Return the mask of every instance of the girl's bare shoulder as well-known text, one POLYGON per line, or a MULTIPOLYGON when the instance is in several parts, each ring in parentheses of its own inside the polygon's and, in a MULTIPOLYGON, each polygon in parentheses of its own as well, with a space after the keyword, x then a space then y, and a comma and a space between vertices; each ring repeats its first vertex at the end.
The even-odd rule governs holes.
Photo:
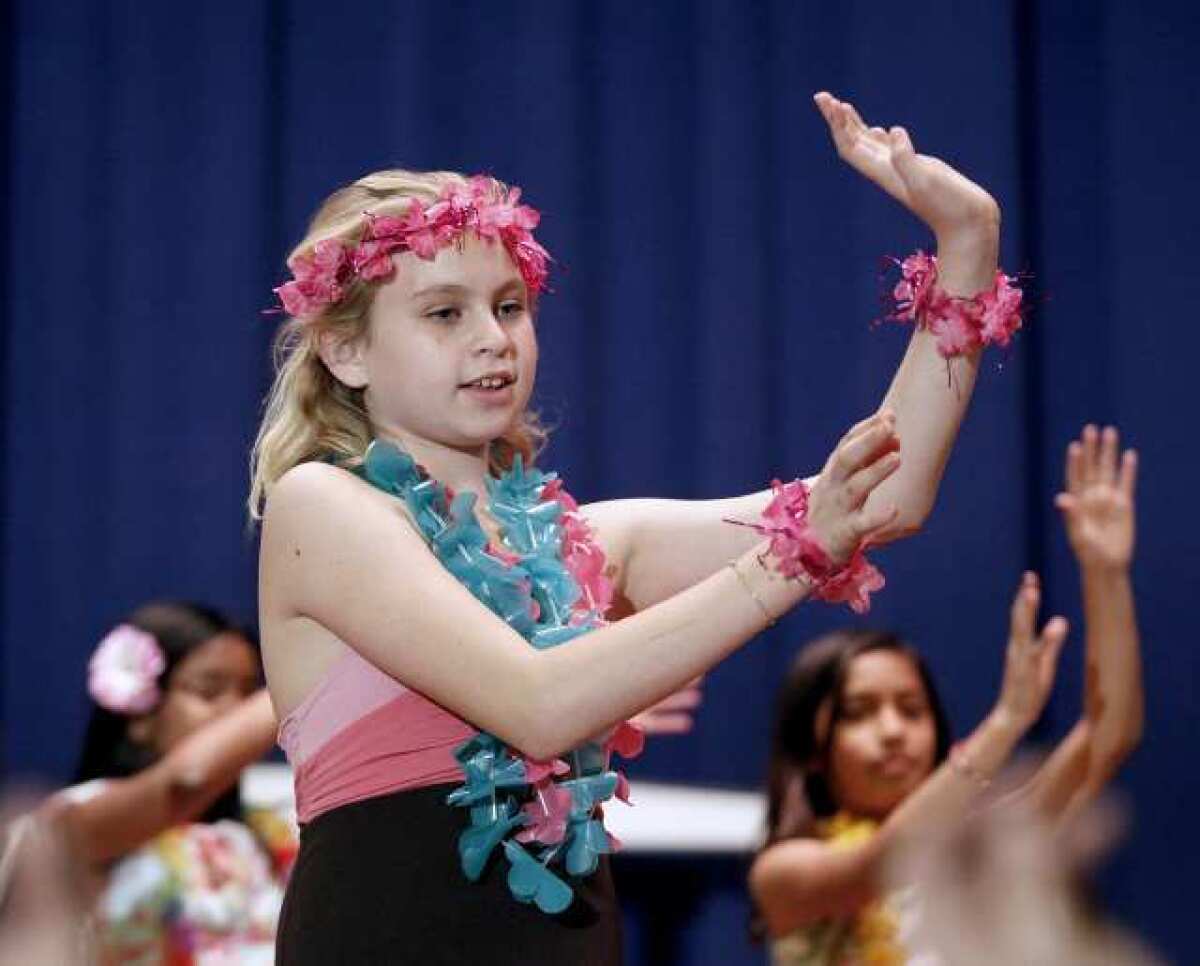
POLYGON ((297 465, 286 472, 270 490, 264 512, 260 553, 260 606, 284 616, 306 612, 301 603, 306 587, 312 590, 339 575, 350 581, 357 577, 367 581, 384 563, 409 569, 436 563, 401 499, 369 485, 349 471, 326 463, 314 461, 297 465))

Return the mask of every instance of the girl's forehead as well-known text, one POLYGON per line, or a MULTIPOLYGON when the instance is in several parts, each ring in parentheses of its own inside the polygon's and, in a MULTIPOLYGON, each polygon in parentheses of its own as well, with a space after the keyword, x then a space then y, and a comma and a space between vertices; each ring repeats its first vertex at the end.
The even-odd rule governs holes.
POLYGON ((202 674, 210 672, 222 672, 236 674, 245 673, 257 673, 258 663, 257 655, 251 644, 240 634, 231 631, 218 634, 193 650, 177 665, 176 672, 183 671, 188 674, 202 674))
POLYGON ((418 298, 430 289, 438 289, 451 287, 481 292, 489 296, 499 289, 509 285, 523 286, 522 278, 503 244, 484 241, 468 233, 459 242, 439 249, 432 260, 423 259, 410 252, 394 255, 396 271, 392 279, 382 287, 384 291, 391 289, 401 298, 418 298))
POLYGON ((887 650, 878 650, 860 654, 854 658, 849 667, 844 688, 845 695, 864 692, 875 693, 908 690, 924 691, 922 679, 912 659, 903 653, 887 650))

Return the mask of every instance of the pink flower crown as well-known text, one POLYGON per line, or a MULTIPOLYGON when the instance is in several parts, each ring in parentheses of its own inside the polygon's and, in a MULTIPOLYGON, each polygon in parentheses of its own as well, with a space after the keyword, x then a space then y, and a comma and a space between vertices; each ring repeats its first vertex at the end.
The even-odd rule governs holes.
POLYGON ((399 216, 364 213, 368 223, 362 237, 355 245, 336 238, 319 241, 310 253, 298 254, 287 261, 294 279, 274 289, 287 314, 299 319, 310 318, 343 299, 348 285, 357 277, 369 281, 390 278, 394 271, 391 255, 406 250, 425 260, 432 260, 439 249, 458 242, 468 229, 486 242, 502 242, 521 275, 532 299, 545 290, 550 254, 531 236, 541 217, 536 209, 519 203, 520 188, 505 189, 489 175, 474 175, 464 183, 454 182, 443 186, 437 201, 427 206, 414 197, 405 213, 399 216))

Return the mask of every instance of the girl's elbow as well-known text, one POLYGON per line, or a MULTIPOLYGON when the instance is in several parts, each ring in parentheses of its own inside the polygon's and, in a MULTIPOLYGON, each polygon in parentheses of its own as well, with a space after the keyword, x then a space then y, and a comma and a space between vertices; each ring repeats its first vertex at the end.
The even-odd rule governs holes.
POLYGON ((533 687, 514 710, 511 720, 511 725, 506 734, 498 734, 509 746, 527 758, 536 761, 548 761, 561 755, 578 743, 567 733, 570 729, 564 725, 571 720, 559 707, 553 692, 533 687))
POLYGON ((552 707, 544 706, 544 711, 531 716, 526 724, 515 738, 514 747, 526 757, 534 761, 546 762, 560 757, 580 744, 586 736, 576 734, 574 730, 562 723, 570 720, 552 707))
POLYGON ((522 728, 505 741, 511 748, 527 759, 534 761, 546 761, 557 756, 554 743, 546 740, 545 736, 539 734, 533 729, 522 728))

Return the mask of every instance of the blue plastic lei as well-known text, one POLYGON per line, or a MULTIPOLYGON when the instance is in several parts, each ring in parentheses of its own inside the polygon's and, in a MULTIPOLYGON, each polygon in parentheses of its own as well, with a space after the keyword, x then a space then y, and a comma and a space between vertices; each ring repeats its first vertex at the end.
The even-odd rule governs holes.
MULTIPOLYGON (((559 646, 605 623, 601 613, 579 611, 580 587, 562 560, 562 506, 555 500, 543 501, 543 490, 557 476, 525 468, 519 455, 508 473, 486 480, 490 514, 500 525, 503 548, 517 559, 511 563, 488 553, 488 539, 474 513, 476 494, 464 491, 450 499, 445 486, 429 478, 408 454, 389 441, 375 440, 368 449, 360 475, 377 488, 403 499, 438 560, 481 602, 539 650, 559 646)), ((563 912, 571 903, 574 891, 564 878, 585 877, 596 871, 600 855, 612 851, 610 838, 596 815, 596 806, 612 797, 621 777, 609 767, 608 750, 600 743, 588 742, 569 753, 570 777, 554 784, 571 794, 562 840, 549 845, 517 842, 515 836, 528 821, 521 808, 537 794, 523 758, 515 755, 496 736, 481 732, 454 750, 466 781, 446 798, 450 805, 468 810, 469 826, 459 837, 458 850, 464 875, 477 882, 500 845, 509 866, 507 882, 513 896, 548 913, 563 912)))

